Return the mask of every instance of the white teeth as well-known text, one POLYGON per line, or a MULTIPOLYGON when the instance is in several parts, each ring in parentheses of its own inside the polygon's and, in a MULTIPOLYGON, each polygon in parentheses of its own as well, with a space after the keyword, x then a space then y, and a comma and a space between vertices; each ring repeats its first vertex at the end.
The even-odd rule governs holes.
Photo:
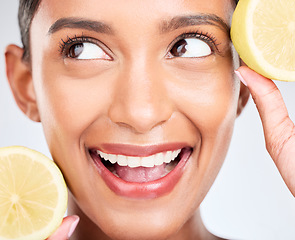
POLYGON ((122 155, 117 155, 117 163, 121 166, 128 166, 127 157, 122 155))
POLYGON ((164 159, 164 162, 167 163, 171 162, 172 153, 173 152, 170 151, 166 152, 164 159))
POLYGON ((161 165, 164 163, 169 163, 175 159, 178 155, 180 153, 181 149, 177 149, 179 150, 172 151, 162 152, 146 157, 137 157, 121 155, 109 154, 97 150, 97 154, 99 154, 105 161, 109 161, 113 164, 118 163, 118 165, 123 166, 127 166, 131 168, 142 167, 152 167, 161 165))
POLYGON ((172 157, 176 158, 178 154, 177 152, 172 152, 172 157))
POLYGON ((164 154, 165 153, 159 153, 157 154, 156 155, 154 161, 154 163, 157 167, 158 166, 163 164, 164 154))
POLYGON ((146 167, 154 167, 155 163, 154 165, 154 155, 147 157, 142 157, 141 160, 141 166, 146 167))
POLYGON ((114 155, 101 152, 101 154, 100 154, 102 158, 107 159, 113 164, 117 162, 117 155, 114 155))
POLYGON ((128 166, 131 168, 135 168, 141 166, 141 161, 140 157, 127 157, 128 166))

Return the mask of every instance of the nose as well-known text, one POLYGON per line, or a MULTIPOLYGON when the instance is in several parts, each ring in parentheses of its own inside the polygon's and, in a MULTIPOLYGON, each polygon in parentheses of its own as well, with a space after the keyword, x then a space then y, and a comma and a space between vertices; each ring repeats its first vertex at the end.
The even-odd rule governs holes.
POLYGON ((163 124, 171 118, 173 111, 173 105, 168 95, 168 90, 165 83, 165 77, 164 75, 155 64, 148 64, 144 61, 140 62, 134 62, 125 67, 118 75, 115 93, 114 92, 114 97, 108 112, 110 120, 117 124, 131 129, 137 133, 145 133, 158 126, 163 124))

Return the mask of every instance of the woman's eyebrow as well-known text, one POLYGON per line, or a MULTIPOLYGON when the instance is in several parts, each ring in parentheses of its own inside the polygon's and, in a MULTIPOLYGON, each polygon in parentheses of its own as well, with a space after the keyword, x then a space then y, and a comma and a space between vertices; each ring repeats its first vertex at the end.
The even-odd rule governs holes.
POLYGON ((49 29, 48 34, 52 34, 60 30, 65 28, 82 29, 98 32, 100 33, 113 34, 113 31, 110 25, 107 24, 99 21, 97 21, 81 18, 70 17, 68 18, 61 18, 54 22, 49 29))
MULTIPOLYGON (((174 17, 170 20, 163 21, 160 25, 160 33, 166 33, 184 27, 198 25, 211 25, 216 26, 228 34, 229 34, 230 30, 230 25, 226 24, 224 20, 218 16, 214 14, 199 14, 195 15, 184 15, 174 17)), ((52 34, 62 29, 66 28, 70 28, 83 29, 98 32, 100 33, 113 34, 114 32, 110 25, 100 21, 91 20, 83 18, 70 17, 66 18, 61 18, 54 22, 49 29, 48 34, 52 34)))
POLYGON ((230 27, 223 19, 218 16, 214 14, 205 14, 201 13, 203 14, 191 15, 186 15, 173 17, 172 19, 167 21, 163 21, 161 25, 160 26, 160 32, 162 33, 166 33, 184 27, 198 25, 212 25, 217 27, 224 31, 225 33, 229 35, 230 31, 230 27))

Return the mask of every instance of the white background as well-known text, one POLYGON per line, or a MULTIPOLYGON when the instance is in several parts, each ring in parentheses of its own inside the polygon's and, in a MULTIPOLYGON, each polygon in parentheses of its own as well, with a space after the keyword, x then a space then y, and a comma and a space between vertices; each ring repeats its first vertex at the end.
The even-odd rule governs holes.
MULTIPOLYGON (((215 183, 202 205, 202 213, 204 221, 209 230, 217 234, 231 239, 268 240, 274 239, 287 240, 295 239, 295 200, 284 184, 278 172, 264 147, 264 142, 262 128, 254 103, 250 100, 245 110, 237 120, 232 143, 227 158, 215 183)), ((0 45, 0 147, 11 145, 23 145, 40 151, 49 156, 49 152, 47 148, 40 124, 32 122, 25 117, 16 106, 8 86, 5 73, 4 52, 5 46, 9 43, 20 44, 20 40, 17 22, 17 14, 18 0, 1 0, 0 15, 0 28, 1 32, 0 45)), ((295 83, 277 83, 282 92, 291 116, 295 120, 295 83)))

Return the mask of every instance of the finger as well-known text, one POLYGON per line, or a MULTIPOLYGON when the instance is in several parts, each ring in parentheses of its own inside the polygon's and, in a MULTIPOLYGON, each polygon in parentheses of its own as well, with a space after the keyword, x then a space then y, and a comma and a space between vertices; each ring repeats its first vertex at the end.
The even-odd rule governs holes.
POLYGON ((289 117, 288 112, 281 94, 279 90, 272 80, 266 78, 249 69, 248 67, 240 67, 238 71, 242 80, 248 87, 258 110, 263 126, 267 150, 273 159, 286 183, 294 196, 295 193, 295 152, 295 136, 294 125, 289 117))
POLYGON ((77 225, 79 221, 79 217, 77 216, 68 216, 63 219, 62 223, 55 233, 54 233, 46 240, 66 240, 70 238, 76 228, 77 225))
POLYGON ((261 118, 262 122, 267 145, 268 150, 273 157, 277 158, 281 151, 280 147, 281 143, 285 142, 286 138, 288 139, 290 135, 293 131, 294 125, 290 119, 284 102, 280 92, 276 85, 270 80, 262 76, 251 70, 247 67, 242 67, 238 69, 238 70, 249 89, 257 108, 261 118))

